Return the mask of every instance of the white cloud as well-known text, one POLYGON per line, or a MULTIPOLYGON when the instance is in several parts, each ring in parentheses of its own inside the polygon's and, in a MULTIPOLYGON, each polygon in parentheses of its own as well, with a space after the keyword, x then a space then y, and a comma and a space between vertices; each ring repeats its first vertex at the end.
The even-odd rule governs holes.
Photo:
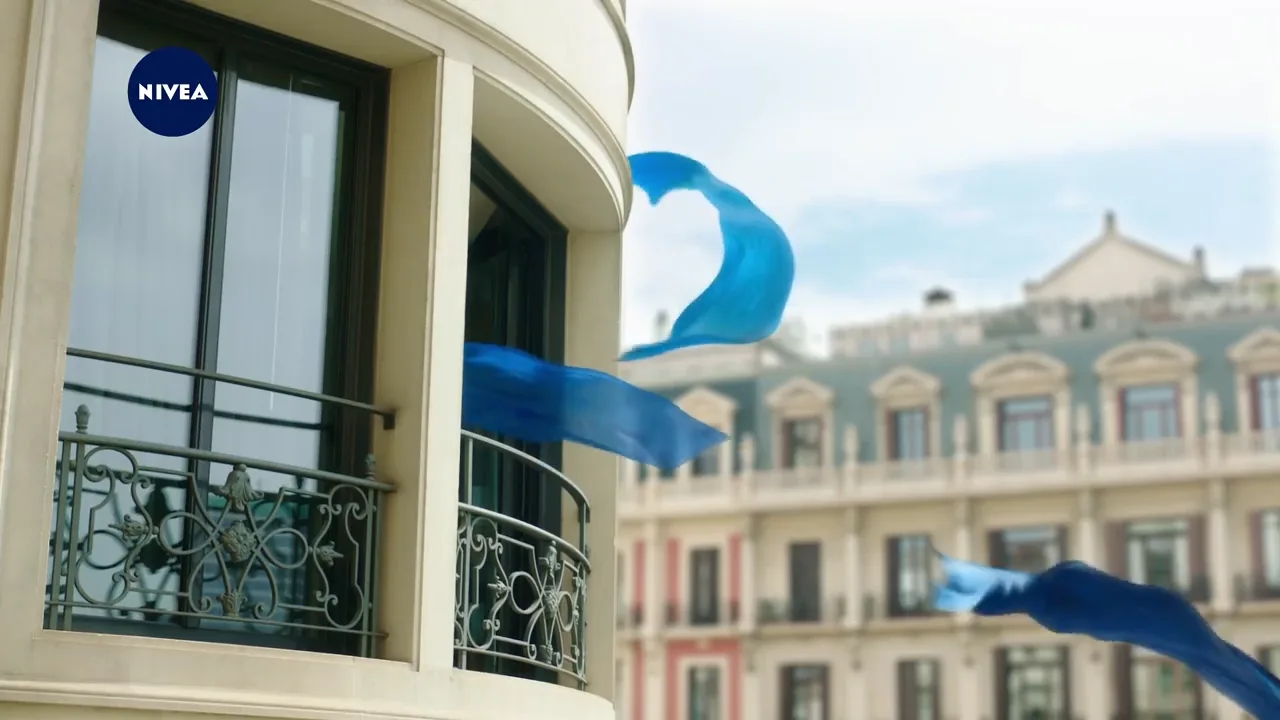
MULTIPOLYGON (((637 88, 629 142, 631 150, 668 149, 692 154, 739 187, 786 226, 803 203, 834 196, 926 204, 940 200, 928 178, 989 163, 1163 140, 1275 136, 1280 126, 1280 4, 1270 0, 965 0, 636 0, 627 8, 637 55, 637 88)), ((664 304, 674 311, 709 281, 718 265, 718 244, 689 245, 691 226, 714 237, 715 219, 694 197, 680 206, 672 196, 657 213, 638 204, 629 233, 628 266, 628 340, 648 337, 655 308, 664 304)), ((792 306, 816 330, 829 318, 865 317, 867 307, 906 309, 897 298, 861 301, 810 294, 801 280, 792 306)), ((1057 200, 1066 207, 1082 201, 1083 190, 1070 189, 1057 200)), ((955 221, 978 221, 980 211, 972 210, 955 221)))

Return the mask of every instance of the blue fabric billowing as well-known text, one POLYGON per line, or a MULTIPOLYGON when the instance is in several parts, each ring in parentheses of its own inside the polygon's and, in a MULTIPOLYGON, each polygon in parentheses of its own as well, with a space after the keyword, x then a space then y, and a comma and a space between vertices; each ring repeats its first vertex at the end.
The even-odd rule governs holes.
POLYGON ((629 361, 652 357, 680 348, 711 344, 746 344, 766 339, 778 329, 791 291, 795 273, 794 254, 784 231, 742 192, 717 178, 703 164, 682 155, 666 152, 652 152, 633 155, 629 158, 634 184, 646 193, 654 206, 674 190, 692 190, 701 193, 718 212, 724 247, 724 257, 720 270, 712 282, 675 320, 669 339, 635 347, 622 355, 621 360, 629 361))
POLYGON ((1251 656, 1219 637, 1188 601, 1167 589, 1131 583, 1077 561, 1062 562, 1040 574, 1019 573, 943 557, 945 584, 935 589, 934 605, 940 610, 956 612, 970 611, 982 616, 1025 614, 1050 631, 1065 634, 1082 634, 1099 640, 1136 645, 1181 662, 1253 716, 1262 720, 1280 720, 1280 680, 1251 656))
POLYGON ((463 401, 462 426, 537 443, 569 441, 587 445, 670 471, 727 439, 727 435, 689 416, 667 399, 601 371, 552 364, 517 349, 478 343, 464 344, 463 401))

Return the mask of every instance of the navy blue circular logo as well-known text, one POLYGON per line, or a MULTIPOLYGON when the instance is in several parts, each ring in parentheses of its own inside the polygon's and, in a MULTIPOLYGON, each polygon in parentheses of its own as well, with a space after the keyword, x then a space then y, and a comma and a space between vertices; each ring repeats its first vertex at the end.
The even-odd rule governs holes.
POLYGON ((132 112, 139 123, 155 134, 170 137, 181 137, 197 131, 207 123, 215 111, 217 100, 217 79, 211 67, 200 55, 190 49, 179 47, 165 47, 150 52, 135 65, 128 82, 129 103, 132 112))

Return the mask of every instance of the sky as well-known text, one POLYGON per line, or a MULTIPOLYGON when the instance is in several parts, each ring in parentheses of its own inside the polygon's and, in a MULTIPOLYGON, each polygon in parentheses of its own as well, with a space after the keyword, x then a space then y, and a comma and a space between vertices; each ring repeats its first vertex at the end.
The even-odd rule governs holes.
MULTIPOLYGON (((923 291, 939 285, 952 290, 961 309, 1018 302, 1024 281, 1041 277, 1100 232, 1104 211, 1115 210, 1121 232, 1186 258, 1201 245, 1215 277, 1280 260, 1280 197, 1276 184, 1280 147, 1280 6, 1269 0, 789 0, 634 0, 627 5, 638 78, 627 143, 629 152, 667 150, 690 155, 745 192, 787 231, 797 255, 797 279, 788 311, 822 339, 830 325, 872 320, 919 308, 923 291)), ((657 310, 677 314, 714 277, 722 254, 714 212, 694 193, 673 194, 652 208, 639 192, 626 233, 624 339, 629 344, 652 339, 657 310)))

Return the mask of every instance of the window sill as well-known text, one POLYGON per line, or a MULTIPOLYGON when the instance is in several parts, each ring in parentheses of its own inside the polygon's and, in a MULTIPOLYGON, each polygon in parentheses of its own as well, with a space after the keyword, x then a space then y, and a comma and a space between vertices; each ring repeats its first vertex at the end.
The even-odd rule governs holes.
POLYGON ((11 653, 0 681, 0 715, 9 716, 2 706, 6 703, 118 709, 128 718, 142 710, 304 720, 377 719, 495 720, 509 716, 510 707, 520 706, 526 720, 612 720, 614 707, 601 697, 571 688, 529 680, 453 669, 416 671, 407 663, 248 647, 118 636, 40 631, 27 646, 28 653, 11 653), (21 672, 12 672, 15 659, 21 672))

